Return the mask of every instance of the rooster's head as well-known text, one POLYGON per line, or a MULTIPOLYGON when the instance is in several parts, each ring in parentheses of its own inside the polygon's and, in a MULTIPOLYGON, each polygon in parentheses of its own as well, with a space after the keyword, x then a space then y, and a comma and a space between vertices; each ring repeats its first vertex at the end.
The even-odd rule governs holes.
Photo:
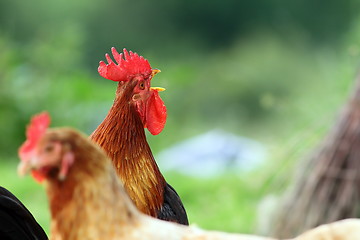
POLYGON ((111 49, 115 62, 111 58, 109 54, 105 54, 108 64, 102 61, 100 61, 98 69, 99 74, 103 77, 110 80, 120 82, 119 86, 130 85, 132 90, 128 100, 135 106, 137 111, 140 116, 145 127, 149 130, 151 134, 156 135, 162 131, 166 122, 166 108, 158 92, 163 91, 163 88, 155 87, 151 87, 151 80, 155 74, 161 71, 157 69, 152 69, 148 61, 144 58, 136 53, 123 49, 123 53, 119 54, 114 47, 111 49))

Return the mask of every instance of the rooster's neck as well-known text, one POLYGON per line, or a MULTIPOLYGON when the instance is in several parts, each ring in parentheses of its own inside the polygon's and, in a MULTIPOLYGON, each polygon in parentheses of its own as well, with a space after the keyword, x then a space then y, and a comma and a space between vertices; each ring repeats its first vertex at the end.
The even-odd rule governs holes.
POLYGON ((125 93, 118 90, 114 103, 105 119, 93 133, 90 137, 101 146, 112 160, 117 172, 124 184, 125 188, 133 201, 140 211, 149 215, 156 217, 157 212, 161 207, 163 203, 163 192, 166 183, 155 161, 145 135, 144 126, 140 117, 134 106, 124 97, 125 93))

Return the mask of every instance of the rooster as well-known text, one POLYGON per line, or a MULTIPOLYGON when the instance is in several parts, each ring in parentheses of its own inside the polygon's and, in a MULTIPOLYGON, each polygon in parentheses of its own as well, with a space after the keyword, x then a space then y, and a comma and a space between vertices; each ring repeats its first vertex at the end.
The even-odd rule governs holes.
MULTIPOLYGON (((27 140, 18 151, 21 159, 18 170, 21 175, 31 171, 36 181, 45 181, 51 214, 51 240, 97 240, 101 239, 112 240, 219 240, 272 240, 269 238, 238 234, 234 234, 212 231, 205 231, 198 228, 186 226, 175 223, 158 220, 142 213, 134 206, 117 175, 113 166, 103 150, 78 131, 68 128, 47 129, 49 122, 49 116, 45 113, 34 117, 28 129, 27 140)), ((337 240, 349 240, 360 239, 360 220, 350 219, 331 224, 323 225, 296 238, 293 240, 316 240, 320 239, 337 240)))
POLYGON ((39 224, 36 221, 33 216, 27 208, 23 205, 19 199, 6 189, 0 186, 0 239, 5 240, 16 240, 20 239, 27 240, 44 240, 48 239, 46 234, 39 224))
POLYGON ((181 224, 188 225, 188 221, 186 212, 180 198, 174 189, 166 182, 157 165, 146 139, 144 128, 147 128, 151 134, 156 135, 160 133, 164 127, 166 120, 166 108, 162 100, 159 95, 159 91, 165 90, 161 88, 150 87, 150 82, 154 75, 161 70, 151 68, 149 62, 141 56, 125 49, 120 54, 112 47, 112 53, 116 63, 114 63, 108 54, 105 55, 108 63, 101 61, 98 70, 99 74, 104 78, 118 82, 115 99, 113 105, 104 120, 90 136, 91 139, 103 148, 112 161, 116 169, 118 175, 124 184, 124 186, 130 197, 140 211, 151 216, 164 220, 176 222, 181 224))

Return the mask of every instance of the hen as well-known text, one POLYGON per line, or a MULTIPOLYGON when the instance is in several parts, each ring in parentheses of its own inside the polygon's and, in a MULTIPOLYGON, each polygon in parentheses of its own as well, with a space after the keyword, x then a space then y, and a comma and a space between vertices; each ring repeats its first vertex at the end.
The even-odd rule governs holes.
POLYGON ((188 225, 188 221, 186 212, 180 198, 174 189, 166 182, 157 165, 146 139, 144 128, 147 128, 154 135, 159 134, 162 130, 166 121, 166 108, 158 92, 165 89, 150 87, 151 78, 160 71, 156 69, 151 69, 149 62, 138 54, 124 50, 120 54, 112 47, 112 53, 117 64, 113 62, 108 54, 106 54, 107 64, 101 61, 98 70, 100 75, 104 78, 118 82, 118 85, 114 102, 106 117, 96 130, 91 134, 90 138, 104 149, 107 154, 112 160, 118 175, 124 184, 125 189, 136 206, 141 212, 160 219, 188 225))
POLYGON ((0 239, 16 240, 20 239, 27 240, 43 240, 48 239, 46 234, 44 231, 34 218, 27 208, 23 205, 19 199, 6 189, 0 186, 0 239))
MULTIPOLYGON (((159 220, 148 216, 139 212, 130 199, 116 174, 115 170, 102 149, 90 141, 82 134, 75 130, 68 128, 47 129, 49 118, 45 113, 33 118, 32 122, 28 129, 28 139, 19 151, 21 162, 18 169, 21 175, 31 171, 37 181, 46 181, 46 187, 51 213, 51 239, 58 240, 78 240, 82 239, 93 240, 103 239, 111 240, 200 240, 272 240, 268 238, 249 235, 231 234, 213 231, 206 231, 196 228, 159 220)), ((300 236, 294 240, 317 240, 321 239, 334 240, 347 240, 360 239, 360 219, 351 219, 321 226, 300 236)))
POLYGON ((69 128, 46 129, 49 123, 49 117, 46 113, 35 116, 32 120, 31 124, 28 128, 28 132, 33 129, 24 145, 20 148, 19 155, 21 159, 18 169, 19 173, 23 174, 30 171, 36 180, 45 183, 51 214, 51 239, 62 240, 78 240, 82 239, 93 240, 97 239, 116 240, 126 239, 130 240, 141 239, 190 239, 246 239, 261 240, 266 239, 241 235, 234 235, 216 232, 207 232, 199 229, 159 220, 139 212, 128 196, 110 161, 102 149, 79 132, 69 128))

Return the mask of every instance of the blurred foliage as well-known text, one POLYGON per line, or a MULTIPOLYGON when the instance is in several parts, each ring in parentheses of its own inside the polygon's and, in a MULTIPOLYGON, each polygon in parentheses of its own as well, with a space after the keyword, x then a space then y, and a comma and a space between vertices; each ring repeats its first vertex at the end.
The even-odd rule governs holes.
MULTIPOLYGON (((249 232, 253 231, 255 204, 251 202, 270 192, 282 192, 291 177, 296 161, 316 145, 333 121, 337 111, 345 100, 354 81, 360 56, 360 2, 353 0, 338 1, 334 0, 293 0, 244 1, 230 0, 221 2, 197 0, 189 1, 139 1, 119 0, 39 1, 2 0, 0 4, 0 153, 2 185, 7 186, 29 204, 37 204, 38 195, 44 192, 35 184, 22 180, 14 181, 17 148, 24 140, 24 130, 32 114, 45 110, 49 111, 53 119, 53 126, 72 126, 90 134, 105 116, 113 101, 116 84, 97 76, 98 63, 112 47, 131 49, 146 57, 153 67, 161 69, 162 73, 155 77, 153 84, 168 89, 161 95, 168 107, 168 122, 163 132, 158 136, 149 136, 149 141, 155 153, 179 141, 214 128, 219 128, 256 139, 265 144, 269 150, 269 160, 260 171, 264 185, 252 186, 255 176, 221 178, 207 181, 188 178, 168 173, 169 180, 178 190, 189 210, 190 221, 207 228, 249 232), (223 197, 230 205, 217 205, 223 197), (237 227, 241 222, 242 228, 237 227)), ((43 224, 48 222, 43 204, 34 209, 43 224)))
MULTIPOLYGON (((214 127, 218 127, 259 138, 273 135, 274 130, 290 132, 282 126, 290 124, 290 130, 297 121, 312 121, 319 111, 305 111, 303 106, 319 101, 312 98, 334 95, 330 100, 335 105, 323 104, 334 110, 344 96, 354 74, 354 59, 359 55, 357 41, 357 11, 360 7, 357 1, 292 1, 276 0, 251 2, 230 0, 223 3, 197 1, 112 1, 70 1, 58 2, 39 0, 36 4, 17 0, 0 2, 0 60, 2 64, 0 98, 0 131, 7 137, 0 140, 0 153, 12 156, 23 138, 24 127, 33 113, 45 110, 50 111, 56 123, 78 127, 89 134, 101 120, 113 98, 114 84, 97 76, 97 63, 112 46, 125 47, 139 52, 150 60, 153 66, 163 69, 163 73, 157 76, 156 81, 170 90, 162 95, 169 108, 169 123, 162 137, 152 141, 156 150, 181 139, 214 127), (288 123, 280 121, 290 115, 303 115, 288 123)), ((319 110, 325 108, 319 103, 319 110)))

